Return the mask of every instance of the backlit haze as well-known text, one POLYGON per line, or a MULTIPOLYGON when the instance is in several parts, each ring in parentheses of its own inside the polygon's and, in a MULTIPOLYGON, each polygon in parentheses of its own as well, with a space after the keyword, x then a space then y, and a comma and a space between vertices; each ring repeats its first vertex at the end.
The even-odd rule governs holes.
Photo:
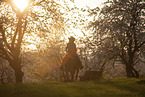
MULTIPOLYGON (((88 7, 92 9, 97 7, 101 7, 101 3, 105 2, 107 0, 74 0, 74 5, 77 5, 75 6, 81 9, 82 8, 87 8, 88 7)), ((13 0, 14 5, 15 5, 22 13, 27 6, 28 6, 29 0, 13 0)), ((73 33, 67 33, 69 34, 65 37, 74 36, 75 38, 82 37, 83 37, 84 34, 83 34, 81 29, 75 29, 73 28, 71 32, 73 33)), ((27 46, 27 48, 34 50, 36 50, 37 49, 35 44, 37 43, 33 44, 34 42, 34 39, 32 42, 32 37, 26 37, 30 39, 26 39, 31 43, 32 43, 32 44, 27 46)), ((86 14, 86 18, 90 18, 91 20, 91 17, 87 17, 87 16, 86 14)), ((71 5, 72 4, 68 5, 71 6, 71 5)), ((85 33, 87 34, 86 31, 85 33)))
POLYGON ((75 3, 78 7, 82 8, 87 6, 91 8, 100 7, 102 5, 100 4, 104 2, 108 0, 74 0, 75 3))

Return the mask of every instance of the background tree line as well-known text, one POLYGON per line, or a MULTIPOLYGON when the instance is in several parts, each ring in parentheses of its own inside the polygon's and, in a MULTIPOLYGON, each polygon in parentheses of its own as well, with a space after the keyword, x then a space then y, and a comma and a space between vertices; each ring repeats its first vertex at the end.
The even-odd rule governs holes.
POLYGON ((8 80, 10 81, 22 82, 22 79, 28 81, 37 81, 56 80, 60 80, 61 78, 60 72, 59 68, 61 59, 65 54, 64 49, 65 49, 66 37, 70 30, 77 27, 77 23, 84 26, 84 28, 81 28, 84 32, 83 33, 85 36, 78 38, 76 41, 79 48, 78 52, 80 56, 85 67, 84 71, 88 69, 92 69, 99 70, 103 73, 104 72, 111 72, 111 69, 114 68, 120 64, 122 65, 122 70, 118 73, 122 73, 122 71, 126 71, 126 76, 140 78, 140 70, 138 69, 144 60, 144 42, 145 44, 144 35, 145 27, 144 8, 144 4, 143 0, 110 0, 104 3, 104 7, 101 9, 97 7, 93 9, 82 9, 82 13, 77 7, 69 8, 68 3, 72 1, 62 1, 65 2, 60 4, 54 0, 33 0, 30 4, 28 8, 22 13, 17 9, 12 7, 11 2, 3 0, 0 5, 1 14, 0 19, 1 24, 0 27, 0 36, 1 40, 0 50, 1 64, 0 63, 2 73, 1 74, 1 83, 4 76, 12 80, 8 80), (89 23, 84 18, 83 12, 87 11, 90 17, 94 17, 94 20, 89 23), (78 16, 74 16, 74 19, 67 17, 68 13, 73 11, 80 12, 78 16), (31 45, 31 44, 36 46, 37 50, 31 51, 30 49, 26 49, 27 45, 31 45), (89 34, 84 31, 86 22, 87 22, 88 31, 90 32, 89 34), (35 39, 31 41, 27 41, 30 36, 35 39), (74 25, 71 29, 70 25, 74 25), (35 8, 40 9, 36 11, 35 8), (6 72, 7 70, 12 72, 6 72))

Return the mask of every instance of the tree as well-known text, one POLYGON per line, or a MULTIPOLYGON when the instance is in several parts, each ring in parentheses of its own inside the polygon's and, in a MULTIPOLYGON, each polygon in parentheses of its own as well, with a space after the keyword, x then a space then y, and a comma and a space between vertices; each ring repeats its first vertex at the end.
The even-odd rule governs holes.
POLYGON ((56 80, 60 80, 60 72, 61 72, 59 68, 61 63, 61 60, 64 55, 64 47, 66 47, 62 44, 64 44, 64 41, 59 38, 61 38, 63 37, 62 33, 64 32, 60 31, 56 28, 52 27, 52 30, 58 30, 58 31, 54 31, 53 33, 49 33, 48 39, 47 37, 46 39, 44 38, 40 40, 42 41, 38 43, 41 43, 37 46, 37 50, 31 51, 26 51, 22 53, 24 53, 23 57, 24 61, 25 75, 25 80, 27 83, 28 79, 30 81, 41 81, 56 80))
POLYGON ((105 58, 107 57, 113 60, 119 60, 125 65, 126 69, 127 77, 134 77, 138 78, 139 76, 139 71, 137 71, 135 67, 139 61, 139 57, 140 49, 145 43, 145 41, 142 39, 144 38, 145 24, 144 18, 145 14, 144 11, 145 5, 143 1, 144 0, 108 0, 108 2, 104 3, 105 5, 100 11, 99 8, 95 8, 95 9, 89 11, 91 16, 92 14, 94 17, 94 21, 92 21, 89 27, 92 28, 93 28, 94 33, 93 34, 93 41, 97 42, 97 46, 102 48, 101 52, 105 50, 105 52, 110 53, 111 56, 107 55, 105 58), (105 46, 108 42, 107 43, 108 39, 110 39, 109 44, 107 47, 105 46), (98 14, 95 13, 100 13, 98 14))
MULTIPOLYGON (((48 32, 50 33, 49 29, 50 25, 62 23, 63 21, 62 13, 60 11, 60 5, 53 0, 32 0, 34 1, 30 3, 28 8, 27 8, 22 12, 20 12, 20 10, 14 7, 10 1, 8 0, 4 0, 0 1, 0 9, 1 13, 0 20, 0 32, 2 36, 2 40, 3 44, 1 44, 0 49, 0 56, 8 61, 10 66, 12 67, 15 72, 16 82, 22 82, 22 78, 24 74, 22 70, 22 63, 21 48, 23 41, 24 36, 27 32, 28 34, 41 32, 41 33, 45 34, 48 32), (34 10, 37 9, 39 10, 34 10)), ((62 26, 61 24, 60 26, 62 26)))

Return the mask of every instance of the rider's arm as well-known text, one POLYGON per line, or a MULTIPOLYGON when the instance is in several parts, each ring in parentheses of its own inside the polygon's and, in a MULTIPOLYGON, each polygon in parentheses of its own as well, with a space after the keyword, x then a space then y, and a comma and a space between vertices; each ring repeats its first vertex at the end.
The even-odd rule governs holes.
POLYGON ((76 54, 77 51, 76 44, 74 42, 74 51, 76 54))
POLYGON ((68 51, 68 43, 65 50, 67 53, 68 51))

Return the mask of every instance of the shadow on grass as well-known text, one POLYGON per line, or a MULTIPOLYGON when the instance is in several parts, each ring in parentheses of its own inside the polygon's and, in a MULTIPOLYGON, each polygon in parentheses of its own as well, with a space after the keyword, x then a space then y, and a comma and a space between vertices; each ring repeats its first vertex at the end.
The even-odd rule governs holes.
POLYGON ((114 81, 106 81, 106 85, 107 84, 117 89, 125 91, 131 94, 135 94, 136 96, 134 97, 139 97, 137 96, 141 97, 145 97, 145 92, 144 94, 145 86, 145 80, 133 79, 126 79, 128 80, 124 79, 119 80, 121 81, 114 80, 116 81, 112 80, 114 81), (138 80, 140 81, 137 81, 138 80))
POLYGON ((141 80, 135 83, 137 83, 137 84, 141 85, 145 85, 145 80, 141 80))

